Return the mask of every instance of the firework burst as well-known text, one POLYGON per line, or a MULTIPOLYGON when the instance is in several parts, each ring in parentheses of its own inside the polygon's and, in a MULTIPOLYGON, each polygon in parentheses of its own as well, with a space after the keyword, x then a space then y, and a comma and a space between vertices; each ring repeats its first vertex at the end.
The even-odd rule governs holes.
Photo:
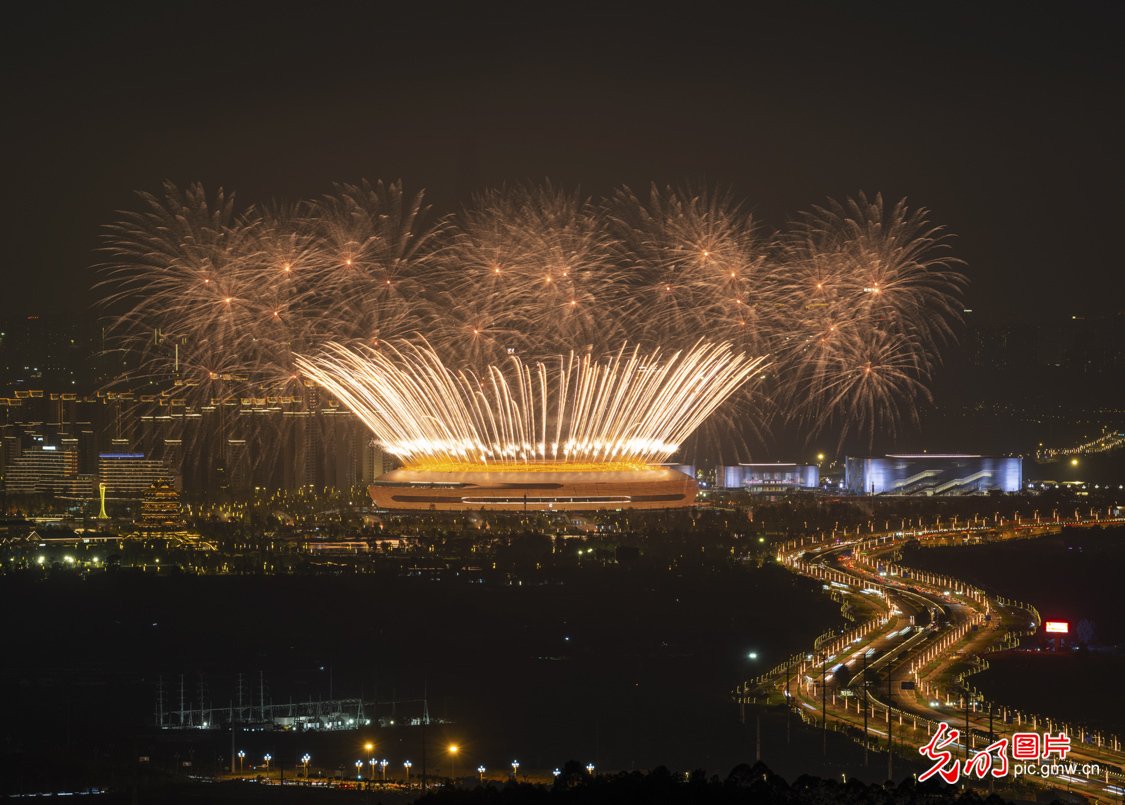
MULTIPOLYGON (((342 185, 317 200, 236 209, 232 196, 166 186, 162 196, 143 195, 144 208, 110 227, 101 289, 130 368, 125 384, 143 379, 191 411, 229 399, 299 398, 313 378, 359 414, 364 404, 329 368, 381 366, 403 380, 413 362, 455 406, 442 416, 465 417, 486 393, 479 415, 511 410, 503 393, 536 394, 538 415, 519 407, 518 422, 465 420, 449 433, 417 432, 366 412, 364 421, 408 461, 439 460, 409 447, 412 441, 473 445, 481 462, 514 455, 570 458, 553 445, 600 444, 624 462, 656 460, 671 454, 662 447, 631 452, 607 430, 547 434, 545 428, 580 428, 576 413, 555 410, 558 399, 573 400, 575 378, 647 389, 657 367, 677 366, 714 347, 694 346, 704 336, 739 370, 761 366, 743 355, 764 356, 771 369, 737 390, 707 395, 687 406, 713 445, 739 444, 729 434, 758 426, 761 441, 776 418, 800 422, 809 436, 827 431, 870 438, 915 420, 942 347, 955 336, 964 278, 953 270, 944 233, 927 221, 928 212, 863 196, 814 208, 780 232, 768 232, 733 195, 707 188, 652 188, 643 199, 625 188, 601 203, 551 186, 522 186, 483 193, 458 215, 433 219, 421 194, 409 195, 399 184, 342 185)), ((653 445, 679 444, 687 433, 677 421, 646 432, 653 445)), ((612 397, 594 398, 583 417, 597 424, 612 397)), ((365 376, 362 395, 376 395, 373 377, 365 376)))

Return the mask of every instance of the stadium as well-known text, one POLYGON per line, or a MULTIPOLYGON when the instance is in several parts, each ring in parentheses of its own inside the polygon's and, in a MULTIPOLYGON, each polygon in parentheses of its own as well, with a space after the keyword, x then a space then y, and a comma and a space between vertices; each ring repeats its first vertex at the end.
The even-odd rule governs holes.
POLYGON ((549 510, 652 509, 692 505, 698 489, 694 478, 664 465, 693 430, 761 367, 762 360, 734 352, 730 345, 699 342, 693 348, 664 355, 634 348, 595 358, 588 353, 527 365, 514 355, 503 367, 490 366, 484 374, 449 370, 427 344, 407 343, 382 349, 333 347, 316 358, 297 358, 302 370, 347 405, 380 438, 384 449, 403 463, 403 468, 381 475, 369 489, 374 502, 382 508, 446 510, 549 510))
POLYGON ((638 470, 550 471, 452 472, 441 473, 397 469, 383 475, 368 489, 376 506, 389 509, 423 509, 432 510, 581 511, 605 509, 657 509, 690 506, 695 500, 698 487, 696 481, 678 470, 665 467, 652 467, 638 470))

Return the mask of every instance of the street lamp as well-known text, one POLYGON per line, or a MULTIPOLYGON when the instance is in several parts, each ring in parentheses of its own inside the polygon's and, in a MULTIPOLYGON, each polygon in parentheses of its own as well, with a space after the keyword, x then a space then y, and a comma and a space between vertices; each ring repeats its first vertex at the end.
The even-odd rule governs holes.
POLYGON ((512 765, 513 771, 513 778, 515 778, 516 777, 519 765, 518 761, 514 760, 511 765, 512 765))
POLYGON ((480 780, 483 785, 483 774, 484 774, 486 770, 484 766, 480 765, 477 770, 480 775, 480 780))
POLYGON ((375 768, 378 762, 375 758, 371 758, 369 761, 371 768, 371 779, 373 783, 375 776, 375 768))
POLYGON ((586 767, 587 772, 592 775, 594 771, 595 767, 592 763, 589 763, 586 767))
POLYGON ((268 753, 264 755, 266 767, 266 775, 268 779, 269 773, 269 764, 272 758, 272 756, 268 753))
POLYGON ((410 788, 410 770, 412 763, 408 760, 404 762, 404 766, 406 770, 407 782, 407 787, 410 788))
POLYGON ((239 763, 239 771, 240 777, 243 773, 243 760, 245 756, 245 752, 241 749, 238 753, 239 763))
POLYGON ((740 715, 740 722, 745 724, 745 697, 747 685, 746 674, 747 670, 746 666, 747 662, 757 660, 757 652, 749 652, 746 657, 743 663, 741 684, 738 692, 740 715))
POLYGON ((455 786, 456 782, 455 765, 456 756, 458 749, 457 745, 450 745, 449 750, 451 757, 451 780, 453 780, 455 786))
POLYGON ((362 760, 358 760, 354 763, 357 769, 357 779, 361 779, 362 776, 361 773, 363 762, 362 760))
POLYGON ((388 761, 385 759, 383 759, 380 764, 382 768, 382 779, 384 783, 386 780, 386 766, 388 765, 388 761))
POLYGON ((560 774, 561 774, 560 770, 556 768, 553 772, 553 776, 557 779, 560 774))
POLYGON ((311 759, 310 755, 307 753, 301 758, 304 768, 306 779, 308 778, 308 764, 311 759))

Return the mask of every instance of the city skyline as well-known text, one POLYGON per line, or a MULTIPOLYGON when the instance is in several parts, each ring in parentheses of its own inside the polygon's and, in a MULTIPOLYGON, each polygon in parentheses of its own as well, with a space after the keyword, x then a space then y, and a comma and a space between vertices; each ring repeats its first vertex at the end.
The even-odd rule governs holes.
POLYGON ((10 614, 0 675, 11 734, 0 747, 0 794, 161 802, 299 798, 314 788, 341 802, 542 802, 991 803, 1125 798, 1125 660, 1119 584, 1125 569, 1125 281, 1115 235, 1123 214, 1125 77, 1117 6, 1096 0, 1065 5, 754 2, 739 5, 227 2, 90 4, 61 0, 15 5, 6 16, 0 59, 6 91, 3 290, 0 294, 0 607, 10 614))
MULTIPOLYGON (((204 405, 192 414, 143 382, 132 391, 104 392, 105 356, 98 358, 93 340, 73 345, 69 336, 95 327, 94 316, 84 325, 73 316, 46 316, 21 322, 34 327, 21 337, 0 341, 0 357, 23 364, 29 355, 47 360, 46 366, 24 372, 0 365, 5 382, 0 387, 0 425, 6 438, 20 440, 28 450, 40 443, 79 451, 79 474, 93 474, 99 452, 138 451, 166 461, 182 473, 188 488, 236 484, 284 488, 363 483, 392 468, 390 455, 370 448, 371 434, 350 412, 325 404, 317 390, 303 386, 286 396, 235 396, 233 406, 204 405), (292 436, 270 448, 255 441, 254 433, 274 430, 288 420, 292 436), (218 440, 221 423, 238 422, 238 431, 218 440), (30 332, 46 336, 28 340, 30 332)), ((1121 366, 1122 321, 1067 319, 1055 325, 968 327, 964 343, 949 356, 960 390, 922 411, 922 427, 897 439, 882 439, 877 450, 1043 455, 1095 438, 1115 423, 1116 380, 1121 366), (1009 389, 1031 375, 1039 379, 1014 400, 1009 389)), ((828 460, 870 453, 865 443, 849 442, 837 451, 829 438, 810 445, 801 433, 779 433, 776 440, 751 449, 750 461, 810 461, 819 453, 827 453, 828 460)), ((693 449, 678 459, 707 468, 722 457, 693 449)), ((22 320, 7 318, 0 329, 11 335, 22 320)), ((4 462, 19 454, 14 443, 3 450, 4 462)), ((1028 479, 1044 479, 1037 470, 1028 479)))

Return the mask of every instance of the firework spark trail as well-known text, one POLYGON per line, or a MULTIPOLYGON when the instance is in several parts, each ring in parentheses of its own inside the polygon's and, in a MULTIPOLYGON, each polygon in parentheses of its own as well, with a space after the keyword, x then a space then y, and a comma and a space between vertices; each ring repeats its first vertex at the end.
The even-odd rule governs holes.
POLYGON ((871 436, 915 419, 944 346, 954 335, 964 277, 953 271, 943 230, 927 222, 927 211, 862 196, 813 208, 776 235, 768 233, 732 195, 705 188, 652 188, 644 199, 625 189, 600 204, 553 187, 522 186, 483 193, 459 215, 432 221, 421 198, 393 185, 363 183, 305 202, 252 206, 239 213, 230 195, 168 185, 162 197, 144 195, 145 211, 128 213, 106 235, 112 258, 99 284, 118 319, 112 333, 129 356, 130 371, 122 382, 152 381, 195 411, 213 400, 305 393, 294 355, 316 353, 330 342, 373 347, 422 336, 444 363, 469 367, 453 388, 473 387, 471 418, 457 425, 513 445, 576 445, 588 441, 582 428, 567 432, 563 422, 583 422, 593 432, 632 415, 641 402, 614 378, 624 371, 640 391, 675 373, 669 364, 642 374, 620 348, 627 341, 647 351, 685 349, 704 335, 741 353, 769 356, 771 372, 734 393, 703 431, 713 445, 730 444, 730 433, 783 419, 802 423, 810 435, 831 428, 871 436), (513 356, 567 355, 557 369, 566 379, 547 410, 546 376, 555 384, 555 360, 516 372, 495 368, 513 356), (489 404, 507 396, 516 408, 493 410, 489 404), (540 409, 530 418, 526 407, 534 398, 540 409))
POLYGON ((382 440, 385 448, 412 469, 450 465, 513 466, 540 462, 645 466, 666 461, 693 430, 761 366, 762 360, 734 352, 729 345, 701 343, 663 358, 658 351, 643 354, 639 347, 621 350, 603 364, 593 362, 589 356, 562 358, 554 372, 541 363, 532 368, 513 356, 506 367, 488 367, 489 384, 482 384, 474 373, 450 371, 428 344, 386 345, 385 351, 331 345, 322 355, 295 357, 300 370, 339 397, 382 440), (547 434, 547 411, 557 411, 556 442, 536 441, 536 434, 547 434), (492 389, 491 396, 481 392, 481 385, 492 389))

